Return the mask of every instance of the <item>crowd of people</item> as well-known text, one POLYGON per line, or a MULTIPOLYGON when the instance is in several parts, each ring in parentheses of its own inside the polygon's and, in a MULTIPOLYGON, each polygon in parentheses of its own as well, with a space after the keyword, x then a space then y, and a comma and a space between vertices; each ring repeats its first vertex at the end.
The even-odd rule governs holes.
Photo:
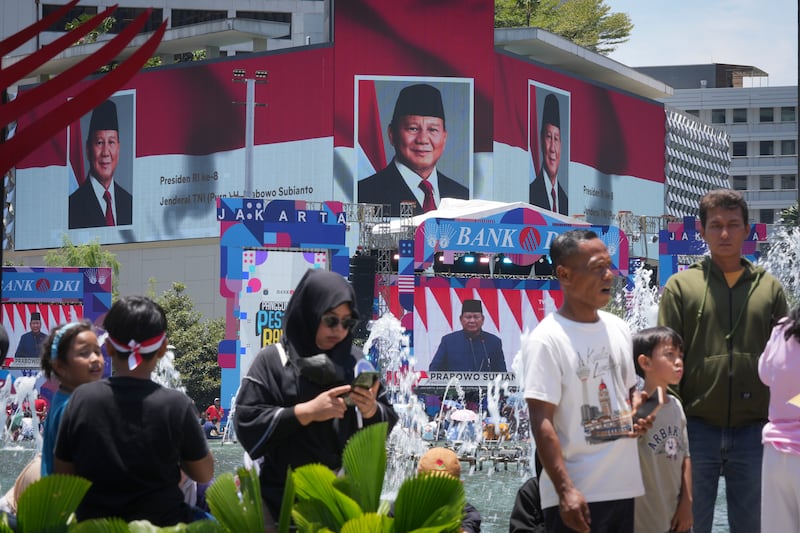
MULTIPOLYGON (((563 294, 561 307, 523 335, 520 352, 522 393, 528 405, 531 433, 536 445, 536 474, 520 486, 511 514, 509 531, 660 533, 711 533, 719 478, 724 475, 730 532, 800 531, 800 308, 790 309, 779 281, 740 255, 749 231, 747 206, 741 194, 727 189, 707 193, 700 202, 700 231, 710 255, 668 280, 661 299, 657 326, 632 333, 622 319, 602 310, 611 298, 614 266, 604 241, 588 228, 561 233, 551 244, 550 257, 563 294), (637 410, 655 403, 654 411, 637 410)), ((78 474, 93 482, 77 511, 77 519, 112 516, 167 526, 207 516, 186 493, 186 486, 209 483, 214 475, 214 460, 193 402, 183 393, 161 387, 149 378, 166 349, 167 318, 160 306, 146 297, 121 297, 105 316, 106 349, 113 363, 113 376, 102 380, 103 359, 97 335, 89 321, 72 322, 54 327, 42 344, 41 363, 45 376, 57 378, 60 387, 46 411, 42 454, 28 465, 12 491, 22 491, 26 483, 53 473, 78 474)), ((287 470, 317 462, 339 472, 346 440, 365 426, 386 421, 390 429, 399 420, 380 379, 359 387, 354 380, 363 353, 353 342, 353 329, 359 319, 354 288, 338 273, 311 269, 305 273, 287 304, 281 341, 261 349, 241 383, 233 425, 249 461, 259 471, 266 531, 276 531, 287 470)), ((449 450, 435 447, 420 460, 420 473, 437 473, 460 478, 459 458, 449 450)), ((225 414, 217 397, 201 416, 218 433, 225 414)), ((480 532, 480 511, 467 505, 461 531, 480 532)), ((461 313, 480 314, 479 302, 469 302, 461 313)), ((7 335, 0 331, 0 350, 8 351, 7 335)))

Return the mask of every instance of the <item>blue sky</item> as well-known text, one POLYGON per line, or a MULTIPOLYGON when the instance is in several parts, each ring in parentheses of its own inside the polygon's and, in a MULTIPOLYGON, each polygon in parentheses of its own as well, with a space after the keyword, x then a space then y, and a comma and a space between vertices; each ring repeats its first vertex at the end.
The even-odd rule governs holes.
POLYGON ((774 86, 797 85, 798 49, 797 0, 604 0, 613 12, 625 12, 631 17, 634 27, 629 41, 621 45, 610 57, 628 66, 643 66, 685 64, 726 63, 756 66, 769 74, 769 79, 745 80, 745 86, 774 86))

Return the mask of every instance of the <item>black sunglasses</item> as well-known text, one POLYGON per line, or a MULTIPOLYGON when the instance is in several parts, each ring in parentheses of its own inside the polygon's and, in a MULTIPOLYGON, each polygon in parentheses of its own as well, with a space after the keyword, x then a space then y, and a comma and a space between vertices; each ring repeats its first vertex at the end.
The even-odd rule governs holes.
POLYGON ((358 320, 354 318, 350 318, 340 319, 336 316, 331 315, 327 315, 322 317, 322 322, 329 328, 333 329, 341 324, 342 328, 349 330, 353 329, 357 324, 358 320))

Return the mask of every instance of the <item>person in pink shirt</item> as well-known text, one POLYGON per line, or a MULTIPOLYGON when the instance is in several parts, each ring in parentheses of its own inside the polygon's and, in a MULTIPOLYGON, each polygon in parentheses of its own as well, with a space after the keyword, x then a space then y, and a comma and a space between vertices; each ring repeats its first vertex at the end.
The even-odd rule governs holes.
POLYGON ((763 430, 764 449, 762 466, 761 531, 800 531, 800 304, 785 318, 780 320, 773 330, 770 338, 759 360, 758 370, 761 381, 770 388, 769 419, 763 430))

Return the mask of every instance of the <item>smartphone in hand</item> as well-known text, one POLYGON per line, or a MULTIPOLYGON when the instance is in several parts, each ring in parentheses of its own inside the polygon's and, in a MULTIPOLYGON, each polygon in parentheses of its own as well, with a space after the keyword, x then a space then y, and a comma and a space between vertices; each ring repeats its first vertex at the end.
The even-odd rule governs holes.
POLYGON ((648 397, 638 408, 633 417, 633 421, 635 422, 642 418, 645 418, 650 415, 655 415, 664 403, 664 392, 662 387, 658 386, 650 393, 648 397))
POLYGON ((360 387, 368 389, 372 387, 379 378, 380 374, 376 371, 363 371, 357 375, 351 385, 353 387, 360 387))

